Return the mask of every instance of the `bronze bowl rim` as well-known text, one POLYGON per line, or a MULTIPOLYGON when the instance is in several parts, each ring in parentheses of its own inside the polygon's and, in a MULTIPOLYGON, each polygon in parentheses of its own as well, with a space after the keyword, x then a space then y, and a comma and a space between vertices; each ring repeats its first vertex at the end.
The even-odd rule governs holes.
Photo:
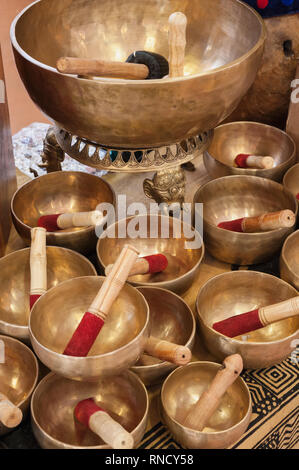
MULTIPOLYGON (((158 287, 152 287, 148 285, 143 285, 145 286, 141 286, 137 287, 137 290, 144 289, 155 289, 163 291, 173 295, 176 297, 185 304, 192 319, 192 330, 190 336, 187 341, 187 344, 194 340, 196 332, 196 322, 195 317, 192 311, 192 310, 187 303, 181 296, 177 294, 172 291, 158 287)), ((142 371, 147 371, 155 368, 155 369, 159 370, 159 369, 164 367, 167 365, 171 365, 172 364, 166 361, 164 361, 156 364, 146 365, 138 366, 140 365, 134 365, 129 368, 133 370, 133 371, 137 370, 141 372, 142 371)))
MULTIPOLYGON (((80 171, 56 171, 41 175, 26 182, 19 187, 15 192, 12 197, 10 206, 12 215, 16 220, 19 224, 27 230, 31 231, 32 227, 26 224, 19 218, 14 209, 14 202, 16 197, 20 191, 28 185, 28 186, 37 180, 41 178, 47 177, 50 175, 57 174, 61 175, 62 174, 66 175, 75 174, 82 174, 88 177, 96 178, 102 181, 102 182, 111 192, 113 200, 113 205, 116 206, 116 195, 114 190, 112 186, 102 178, 92 174, 86 172, 80 171)), ((53 235, 57 238, 71 237, 75 232, 70 231, 70 232, 61 231, 49 232, 47 230, 47 235, 53 235)), ((91 226, 87 227, 80 227, 80 234, 84 235, 93 232, 96 227, 91 226)), ((34 3, 37 3, 41 0, 38 0, 34 3)))
MULTIPOLYGON (((239 0, 234 0, 244 8, 248 8, 255 17, 261 28, 261 32, 258 40, 251 49, 240 57, 229 63, 208 71, 188 76, 173 78, 166 78, 162 80, 153 80, 155 79, 146 80, 149 86, 159 85, 164 83, 166 84, 174 82, 180 82, 216 74, 238 65, 246 60, 256 52, 265 42, 267 36, 265 23, 256 10, 239 0)), ((53 73, 66 76, 65 74, 61 74, 54 68, 35 59, 22 49, 17 40, 15 31, 17 23, 22 16, 34 5, 43 0, 37 0, 24 8, 13 20, 10 27, 10 39, 13 46, 23 58, 27 60, 36 66, 40 67, 53 73)), ((101 82, 126 86, 131 84, 132 86, 140 84, 144 84, 144 80, 112 79, 103 77, 93 81, 100 84, 96 86, 100 86, 101 82)), ((74 75, 67 75, 70 77, 77 80, 83 80, 74 75)), ((82 79, 85 81, 88 79, 82 79)))
POLYGON ((293 333, 278 340, 272 341, 263 342, 251 341, 250 342, 238 340, 226 336, 219 332, 215 330, 204 321, 200 313, 199 302, 199 297, 203 289, 210 283, 218 278, 230 275, 233 276, 243 276, 249 273, 257 274, 262 277, 273 278, 283 283, 289 287, 294 290, 294 297, 298 295, 298 291, 291 285, 285 281, 278 277, 267 273, 256 271, 238 270, 240 271, 230 271, 222 273, 208 280, 200 289, 197 296, 195 304, 197 317, 198 317, 207 329, 218 336, 222 337, 227 339, 233 343, 244 346, 248 345, 253 346, 262 346, 266 347, 268 345, 279 344, 284 342, 289 339, 298 334, 299 328, 293 333))
MULTIPOLYGON (((91 450, 94 449, 111 449, 107 444, 95 446, 78 446, 65 443, 54 438, 44 430, 45 429, 41 426, 36 418, 33 407, 33 403, 35 399, 35 395, 42 384, 47 380, 51 379, 52 376, 56 376, 62 379, 72 381, 72 380, 66 377, 61 376, 53 371, 51 371, 42 378, 36 387, 32 394, 30 405, 31 419, 39 430, 44 435, 51 441, 56 445, 56 443, 59 445, 66 445, 70 449, 82 449, 86 448, 91 450)), ((132 433, 137 431, 143 424, 148 417, 149 409, 149 397, 148 392, 144 384, 137 374, 136 374, 129 369, 119 374, 120 375, 127 374, 133 376, 137 381, 143 390, 146 401, 145 411, 142 418, 134 430, 131 431, 131 435, 132 433)), ((91 384, 96 384, 96 382, 92 382, 91 384)))
POLYGON ((26 397, 20 402, 15 405, 19 407, 20 407, 31 397, 35 390, 37 386, 37 384, 39 377, 39 367, 38 360, 34 352, 25 344, 21 341, 13 337, 0 334, 0 340, 4 341, 5 343, 5 340, 11 341, 13 343, 19 343, 23 348, 27 350, 33 359, 35 367, 35 378, 32 386, 26 397))
POLYGON ((244 416, 240 421, 236 423, 231 427, 227 429, 220 431, 206 433, 206 432, 199 431, 189 428, 185 426, 179 422, 174 418, 170 416, 164 404, 163 399, 164 391, 168 381, 173 374, 178 373, 179 370, 183 368, 189 368, 198 366, 199 364, 206 365, 216 365, 221 367, 221 363, 210 361, 198 361, 189 363, 185 366, 181 366, 173 371, 168 375, 163 383, 161 390, 161 401, 163 410, 167 415, 170 420, 177 425, 185 430, 189 431, 193 431, 196 435, 207 435, 207 434, 212 436, 216 435, 220 435, 231 431, 238 427, 249 418, 247 417, 252 414, 252 400, 250 391, 248 386, 243 378, 239 376, 236 381, 240 380, 245 389, 247 394, 249 403, 248 404, 248 408, 244 416))
MULTIPOLYGON (((72 363, 80 361, 80 362, 87 361, 97 361, 101 358, 112 356, 120 353, 135 342, 143 336, 148 326, 149 322, 149 307, 147 302, 143 295, 139 292, 143 299, 145 304, 146 310, 146 319, 144 324, 140 332, 129 342, 119 348, 109 352, 103 354, 90 356, 81 357, 73 356, 66 356, 61 353, 58 353, 40 343, 40 342, 33 333, 31 327, 31 321, 32 313, 36 310, 36 306, 45 295, 58 287, 67 283, 71 283, 75 279, 97 278, 106 279, 106 276, 83 276, 67 280, 61 283, 57 286, 55 286, 50 289, 42 296, 36 301, 30 313, 29 320, 29 332, 31 343, 33 338, 34 340, 43 351, 60 360, 60 358, 66 358, 72 363)), ((136 288, 128 283, 126 285, 136 290, 136 288)))
POLYGON ((293 269, 292 270, 286 258, 285 254, 285 250, 288 243, 291 238, 293 237, 295 238, 296 236, 299 237, 299 229, 295 231, 288 236, 283 245, 281 252, 281 259, 287 268, 292 274, 296 278, 296 282, 298 282, 299 280, 299 270, 297 274, 293 269))
POLYGON ((283 178, 283 182, 282 183, 285 188, 289 190, 287 183, 286 185, 286 180, 290 173, 296 169, 298 169, 299 172, 299 162, 297 163, 296 163, 288 169, 283 178))
MULTIPOLYGON (((216 161, 219 165, 229 169, 229 170, 233 169, 237 170, 240 176, 244 175, 245 176, 247 175, 254 176, 257 171, 261 174, 266 176, 267 175, 274 170, 280 170, 284 166, 288 165, 292 161, 296 154, 296 145, 294 140, 291 136, 281 129, 271 125, 259 122, 251 121, 235 121, 218 125, 214 130, 214 136, 209 146, 210 148, 215 137, 215 131, 222 128, 241 124, 252 125, 268 128, 274 129, 284 136, 289 140, 292 145, 293 149, 288 159, 284 161, 278 165, 272 168, 268 169, 241 168, 235 168, 225 163, 220 161, 216 158, 209 152, 209 148, 203 152, 204 154, 216 161)), ((291 167, 287 172, 290 171, 291 167)))
MULTIPOLYGON (((141 282, 131 281, 128 279, 128 283, 135 286, 136 288, 141 287, 145 287, 160 288, 168 290, 167 286, 182 280, 187 276, 191 275, 198 269, 202 262, 205 255, 205 246, 203 238, 193 225, 180 220, 181 223, 186 225, 192 228, 197 234, 200 238, 201 242, 201 255, 199 259, 193 267, 185 273, 178 277, 164 281, 156 282, 141 282)), ((117 225, 121 222, 125 220, 127 221, 136 217, 161 217, 170 219, 174 219, 171 217, 163 214, 159 212, 158 214, 140 214, 136 216, 135 215, 123 218, 112 223, 107 229, 117 225)), ((102 262, 102 258, 99 254, 99 247, 101 240, 106 238, 104 232, 98 239, 96 247, 96 252, 97 258, 101 266, 105 269, 106 265, 102 262)), ((157 238, 160 239, 160 237, 157 238)))
MULTIPOLYGON (((221 180, 228 179, 248 179, 253 182, 254 181, 257 183, 264 181, 271 185, 275 185, 277 189, 280 187, 293 199, 294 203, 295 211, 294 211, 296 220, 297 219, 298 213, 298 206, 297 201, 295 197, 288 188, 277 182, 267 178, 262 178, 257 176, 245 175, 230 175, 217 178, 212 180, 199 187, 194 194, 193 199, 193 204, 198 202, 198 196, 202 190, 208 186, 208 185, 215 184, 221 180)), ((238 237, 249 238, 258 237, 267 238, 270 232, 246 233, 238 232, 234 232, 234 236, 238 238, 238 237)), ((227 232, 227 230, 219 227, 207 221, 203 215, 203 222, 204 226, 206 225, 210 228, 215 229, 222 232, 227 232)), ((281 228, 270 231, 273 235, 281 233, 281 234, 287 229, 281 228)), ((290 229, 294 228, 296 225, 296 221, 295 224, 290 229)))
MULTIPOLYGON (((48 247, 52 248, 70 252, 74 253, 80 257, 85 259, 83 260, 87 262, 93 270, 94 272, 94 276, 97 276, 97 272, 94 266, 87 257, 76 251, 72 250, 68 248, 57 246, 47 245, 47 249, 48 247)), ((17 325, 13 323, 9 323, 5 321, 0 319, 0 325, 2 325, 10 327, 14 327, 20 331, 25 333, 28 332, 29 325, 17 325)), ((26 247, 19 250, 14 251, 0 258, 0 268, 1 266, 2 260, 6 260, 9 257, 15 255, 15 253, 26 251, 30 250, 30 247, 26 247)))

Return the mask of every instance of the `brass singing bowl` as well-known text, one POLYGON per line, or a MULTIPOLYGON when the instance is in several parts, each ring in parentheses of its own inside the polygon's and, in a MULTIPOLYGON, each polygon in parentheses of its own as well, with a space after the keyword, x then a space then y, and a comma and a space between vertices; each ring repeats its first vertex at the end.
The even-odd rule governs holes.
POLYGON ((110 416, 121 424, 134 437, 134 448, 140 442, 145 432, 148 414, 149 403, 147 391, 141 380, 133 372, 128 371, 121 374, 105 379, 101 379, 94 383, 82 382, 76 382, 52 373, 48 374, 38 385, 32 397, 31 406, 32 427, 35 437, 42 448, 49 449, 111 449, 100 437, 74 419, 74 409, 79 401, 93 397, 96 404, 108 412, 110 416))
POLYGON ((130 228, 139 224, 140 230, 140 238, 134 238, 133 243, 136 248, 140 253, 140 257, 159 253, 163 253, 172 255, 170 261, 166 270, 160 273, 139 275, 132 276, 128 278, 128 282, 137 287, 145 286, 152 287, 160 287, 174 292, 180 294, 187 290, 192 284, 204 256, 204 244, 200 234, 188 224, 172 217, 153 214, 149 216, 145 215, 141 215, 130 217, 123 219, 108 227, 108 237, 105 232, 100 237, 98 241, 96 250, 99 263, 102 269, 115 262, 123 247, 128 243, 132 243, 132 239, 130 236, 130 228), (198 247, 193 249, 187 244, 196 242, 198 247), (166 227, 170 227, 168 233, 166 227))
POLYGON ((238 233, 217 227, 219 223, 244 217, 253 217, 266 213, 289 209, 297 215, 298 209, 295 197, 285 188, 280 184, 265 178, 250 176, 233 175, 216 179, 200 187, 195 194, 193 203, 203 203, 203 224, 205 245, 207 249, 215 258, 228 263, 239 265, 249 265, 261 263, 269 260, 275 253, 279 251, 288 235, 294 231, 296 227, 278 229, 267 232, 257 233, 238 233))
MULTIPOLYGON (((189 306, 185 303, 181 297, 165 289, 149 287, 140 287, 138 289, 144 296, 149 306, 150 314, 150 327, 151 335, 157 338, 188 347, 191 351, 194 345, 196 328, 194 316, 189 306)), ((144 353, 135 365, 130 369, 139 376, 146 385, 151 385, 159 383, 170 372, 178 366, 152 357, 144 353)))
MULTIPOLYGON (((100 203, 109 203, 115 205, 115 195, 111 186, 101 178, 87 173, 71 171, 64 172, 59 171, 43 175, 26 183, 17 190, 14 195, 11 202, 11 210, 13 222, 17 231, 26 244, 30 245, 31 238, 30 234, 31 228, 37 226, 38 219, 43 215, 54 214, 58 214, 68 212, 85 212, 95 210, 100 203)), ((47 244, 60 246, 72 249, 86 254, 91 252, 95 249, 97 238, 94 227, 89 227, 71 228, 62 230, 55 232, 47 232, 47 244)))
MULTIPOLYGON (((0 335, 0 350, 1 354, 0 369, 0 392, 4 394, 13 404, 21 409, 24 417, 29 407, 32 393, 37 383, 39 370, 37 359, 31 350, 21 342, 11 337, 0 335)), ((12 428, 8 428, 0 422, 0 436, 12 431, 12 428)))
POLYGON ((297 164, 290 168, 285 175, 283 180, 283 184, 287 189, 291 191, 292 194, 296 197, 299 193, 299 163, 297 163, 297 164))
POLYGON ((282 279, 291 284, 299 291, 299 229, 287 238, 284 244, 281 252, 280 261, 280 275, 282 279))
POLYGON ((25 8, 14 20, 11 27, 11 39, 17 67, 22 80, 31 98, 49 118, 60 127, 76 135, 104 145, 128 148, 148 148, 171 144, 215 127, 233 111, 253 82, 260 64, 266 35, 264 23, 259 15, 247 5, 235 0, 204 0, 197 2, 190 0, 147 0, 146 5, 138 0, 99 1, 95 0, 60 0, 59 4, 52 0, 41 0, 25 8), (56 61, 61 55, 124 62, 131 53, 137 50, 149 50, 169 57, 168 34, 168 18, 174 11, 182 11, 188 18, 187 41, 184 77, 155 80, 125 80, 102 78, 92 80, 58 73, 56 69, 56 61))
POLYGON ((67 378, 81 381, 95 381, 101 377, 109 377, 120 373, 135 364, 144 349, 146 341, 149 335, 149 307, 142 294, 133 287, 126 283, 113 305, 102 329, 91 349, 87 357, 75 357, 62 354, 85 313, 104 282, 104 278, 87 276, 66 281, 51 289, 38 300, 31 311, 29 322, 29 330, 32 346, 38 357, 49 369, 67 378))
POLYGON ((246 334, 241 337, 230 338, 215 331, 212 327, 214 323, 233 316, 287 300, 298 295, 297 291, 283 280, 268 274, 251 271, 236 271, 222 274, 217 276, 206 283, 199 292, 196 303, 197 315, 202 338, 209 351, 218 359, 223 360, 226 356, 237 353, 243 357, 244 368, 256 369, 269 367, 286 359, 297 346, 299 337, 299 316, 283 320, 246 334))
MULTIPOLYGON (((30 294, 30 248, 26 248, 7 255, 0 259, 0 333, 15 337, 25 342, 29 342, 29 333, 28 326, 30 310, 29 302, 30 294)), ((96 276, 97 272, 91 262, 83 256, 71 250, 59 247, 47 246, 47 285, 49 289, 66 280, 82 276, 96 276)))
POLYGON ((234 122, 219 126, 214 131, 214 136, 211 144, 207 151, 204 152, 204 163, 207 170, 212 177, 215 178, 232 175, 243 175, 258 176, 277 181, 281 181, 284 174, 296 162, 296 147, 295 143, 291 137, 280 129, 260 123, 252 122, 234 122), (274 160, 274 165, 272 169, 245 169, 236 167, 234 160, 238 154, 247 154, 263 156, 271 156, 274 160))
POLYGON ((217 449, 226 448, 235 443, 245 432, 249 424, 252 411, 252 404, 249 390, 243 379, 239 377, 223 396, 217 409, 208 422, 202 432, 185 427, 183 423, 187 415, 203 393, 210 385, 221 365, 213 362, 195 362, 179 368, 172 372, 166 379, 162 387, 161 393, 162 411, 162 418, 177 442, 181 444, 184 448, 195 449, 217 449))

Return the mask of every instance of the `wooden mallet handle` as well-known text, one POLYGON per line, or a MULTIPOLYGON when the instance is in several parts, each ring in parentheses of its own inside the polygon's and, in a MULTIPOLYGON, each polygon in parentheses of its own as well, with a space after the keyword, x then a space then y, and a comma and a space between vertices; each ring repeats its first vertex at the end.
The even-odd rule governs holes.
POLYGON ((23 416, 22 411, 9 400, 6 395, 0 393, 0 422, 5 426, 9 428, 13 428, 17 426, 21 423, 23 416))
POLYGON ((149 74, 149 68, 145 65, 125 62, 109 61, 94 59, 67 57, 60 57, 57 62, 56 67, 59 72, 66 74, 74 74, 84 76, 94 76, 115 78, 134 79, 138 80, 147 78, 149 74))
POLYGON ((261 215, 256 217, 252 217, 244 218, 242 224, 243 232, 248 233, 256 232, 261 231, 269 231, 278 229, 283 228, 290 228, 295 224, 296 218, 295 214, 290 210, 283 210, 281 211, 275 212, 261 215))
POLYGON ((160 360, 170 362, 179 366, 187 365, 191 360, 192 355, 190 350, 186 346, 179 345, 150 336, 146 344, 144 352, 153 357, 160 359, 160 360))
POLYGON ((60 229, 64 229, 74 227, 92 226, 96 226, 101 224, 103 220, 103 212, 95 210, 97 211, 84 212, 68 213, 61 214, 57 219, 57 224, 60 229))
POLYGON ((227 357, 223 362, 223 366, 217 373, 207 390, 203 392, 197 403, 191 408, 184 421, 184 426, 199 431, 203 430, 218 407, 221 399, 228 389, 235 381, 239 376, 243 368, 242 356, 236 354, 227 357))
POLYGON ((169 42, 169 78, 184 77, 184 62, 185 58, 186 38, 187 17, 181 12, 176 12, 171 14, 169 18, 169 34, 168 38, 169 42))
POLYGON ((266 307, 262 307, 258 309, 259 315, 260 320, 263 326, 266 326, 273 323, 281 320, 299 315, 299 297, 295 297, 288 300, 266 307))
POLYGON ((39 296, 44 294, 47 289, 47 268, 46 245, 46 230, 40 227, 36 227, 31 229, 31 238, 30 261, 30 295, 35 295, 39 296))
MULTIPOLYGON (((158 273, 163 271, 167 268, 169 260, 169 255, 161 254, 154 254, 156 255, 145 256, 147 257, 138 258, 134 264, 130 272, 129 276, 140 275, 151 273, 158 273)), ((107 275, 112 271, 113 264, 109 264, 105 269, 105 274, 107 275)))

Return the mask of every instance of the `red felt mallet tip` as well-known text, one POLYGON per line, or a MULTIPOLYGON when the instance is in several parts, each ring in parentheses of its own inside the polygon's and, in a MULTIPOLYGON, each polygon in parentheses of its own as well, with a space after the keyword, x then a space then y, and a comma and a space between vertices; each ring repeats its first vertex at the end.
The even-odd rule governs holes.
POLYGON ((53 215, 49 215, 41 216, 38 220, 38 227, 42 227, 46 229, 48 233, 49 232, 53 232, 61 230, 59 226, 57 225, 57 221, 58 217, 62 214, 51 214, 53 215))
POLYGON ((154 254, 156 255, 145 256, 144 259, 146 259, 149 265, 149 270, 148 272, 152 274, 161 272, 163 271, 167 268, 168 264, 168 260, 166 256, 162 254, 154 254))
POLYGON ((77 357, 86 357, 95 341, 103 326, 104 322, 102 318, 89 312, 86 312, 65 349, 63 353, 65 355, 77 357))
POLYGON ((31 295, 30 296, 30 310, 32 309, 35 303, 41 296, 42 295, 33 294, 31 295))
POLYGON ((299 200, 299 192, 296 196, 296 199, 299 200))
POLYGON ((264 326, 260 319, 259 314, 259 310, 257 309, 246 313, 231 317, 227 319, 213 324, 212 328, 218 332, 226 336, 233 338, 264 327, 264 326))
POLYGON ((233 221, 222 222, 218 224, 218 228, 219 228, 231 231, 238 232, 242 233, 243 231, 242 223, 244 219, 245 218, 239 218, 241 219, 231 220, 233 221))

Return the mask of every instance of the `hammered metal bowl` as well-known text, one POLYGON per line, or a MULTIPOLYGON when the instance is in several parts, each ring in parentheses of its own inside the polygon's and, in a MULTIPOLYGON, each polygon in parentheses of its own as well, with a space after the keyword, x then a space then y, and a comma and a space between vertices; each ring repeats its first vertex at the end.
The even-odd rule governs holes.
POLYGON ((134 446, 136 447, 143 437, 146 427, 149 403, 147 391, 139 378, 128 370, 122 374, 98 381, 94 383, 72 381, 52 373, 48 374, 38 385, 32 397, 31 407, 32 425, 34 434, 41 447, 47 449, 111 449, 97 435, 81 424, 74 420, 74 408, 79 401, 92 397, 98 405, 104 409, 134 437, 134 446))
POLYGON ((299 229, 287 238, 284 244, 281 252, 280 261, 280 275, 282 279, 291 284, 299 291, 299 229))
POLYGON ((296 162, 296 147, 295 143, 291 137, 280 129, 260 123, 252 122, 234 122, 219 126, 214 131, 214 136, 211 144, 207 151, 204 152, 204 163, 207 170, 212 177, 215 178, 232 175, 243 175, 258 176, 277 181, 281 181, 284 174, 296 162), (274 165, 272 169, 247 169, 237 168, 234 164, 234 160, 238 154, 247 154, 265 156, 271 156, 274 160, 274 165))
MULTIPOLYGON (((4 362, 0 361, 0 392, 7 396, 12 403, 20 408, 25 416, 29 407, 32 393, 37 383, 39 370, 37 359, 31 350, 21 342, 11 337, 0 335, 0 343, 1 359, 3 352, 4 362)), ((12 429, 7 427, 0 423, 0 436, 12 431, 12 429)))
POLYGON ((163 384, 161 392, 162 412, 162 416, 163 420, 173 435, 176 441, 184 447, 191 449, 215 449, 226 448, 235 443, 245 432, 249 424, 252 411, 252 405, 250 392, 244 380, 240 377, 229 388, 223 397, 217 409, 210 419, 203 431, 201 432, 185 427, 183 423, 192 406, 196 403, 202 394, 209 386, 215 375, 222 365, 211 362, 195 362, 183 367, 178 368, 169 375, 163 384))
POLYGON ((261 233, 238 233, 216 227, 221 222, 246 217, 257 216, 269 212, 274 212, 286 209, 292 210, 297 216, 298 210, 297 204, 293 195, 279 183, 261 177, 235 175, 220 178, 212 181, 199 188, 194 197, 194 203, 203 203, 204 240, 206 248, 215 258, 228 263, 239 265, 249 265, 263 263, 272 258, 274 254, 280 250, 286 237, 295 230, 295 226, 261 233))
POLYGON ((124 148, 149 148, 172 144, 215 127, 233 111, 253 82, 260 64, 266 35, 263 20, 253 9, 236 0, 204 0, 197 2, 190 0, 149 0, 145 3, 138 0, 72 0, 41 0, 25 8, 15 19, 11 27, 11 39, 17 67, 22 80, 31 98, 49 118, 61 128, 75 135, 107 146, 111 145, 124 148), (124 80, 101 78, 92 80, 57 73, 56 62, 60 56, 70 56, 125 61, 130 54, 137 50, 149 50, 169 57, 168 36, 168 16, 176 11, 182 11, 188 18, 185 76, 180 78, 157 80, 124 80))
POLYGON ((283 180, 283 184, 295 197, 299 195, 299 163, 297 163, 297 164, 290 168, 285 175, 283 180))
POLYGON ((154 214, 150 216, 144 215, 133 216, 119 221, 109 226, 108 230, 116 238, 106 237, 105 231, 99 239, 97 245, 97 255, 100 266, 104 269, 108 265, 114 263, 125 244, 133 242, 130 236, 130 227, 138 223, 140 228, 140 238, 134 238, 134 245, 140 253, 140 257, 160 253, 169 254, 173 256, 167 268, 164 272, 154 274, 138 275, 129 277, 128 281, 133 285, 137 287, 143 286, 156 287, 160 287, 181 294, 191 286, 198 271, 204 255, 204 245, 200 234, 188 224, 171 217, 154 214), (186 243, 194 241, 198 242, 198 248, 190 249, 186 243), (169 227, 169 236, 166 228, 169 227), (151 228, 157 232, 151 232, 151 228))
POLYGON ((256 369, 269 367, 286 359, 296 347, 299 337, 299 317, 289 318, 236 338, 229 338, 219 333, 211 327, 214 323, 239 314, 254 310, 260 307, 275 304, 296 296, 298 292, 283 280, 268 274, 251 271, 236 271, 222 274, 208 281, 200 290, 196 301, 197 315, 202 338, 210 352, 220 360, 231 354, 239 353, 243 357, 244 368, 256 369))
MULTIPOLYGON (((29 343, 29 334, 28 325, 30 310, 29 304, 30 288, 30 248, 26 248, 7 255, 0 259, 0 332, 17 338, 29 343)), ((82 276, 96 276, 97 273, 94 267, 88 259, 78 253, 64 248, 58 247, 47 246, 47 281, 49 289, 66 280, 82 276)))
MULTIPOLYGON (((150 321, 151 335, 157 338, 185 346, 192 350, 195 341, 196 323, 192 312, 189 306, 185 303, 181 297, 169 291, 160 288, 146 287, 141 287, 137 289, 143 294, 149 306, 150 312, 150 321)), ((164 362, 160 360, 144 354, 140 358, 136 364, 130 369, 137 374, 147 386, 160 383, 163 378, 177 366, 168 362, 164 362)))
MULTIPOLYGON (((78 212, 93 211, 101 203, 106 203, 115 204, 115 195, 111 186, 101 178, 87 173, 71 171, 59 171, 43 175, 26 183, 17 190, 12 199, 11 205, 12 219, 17 231, 27 245, 30 245, 30 234, 31 228, 36 226, 39 217, 49 214, 55 214, 67 212, 78 212)), ((61 246, 85 253, 91 253, 95 248, 97 240, 94 227, 82 227, 61 230, 56 232, 47 232, 47 244, 61 246)))
POLYGON ((148 305, 141 293, 129 284, 125 285, 114 303, 106 321, 87 357, 76 357, 63 355, 64 350, 81 320, 104 281, 104 277, 92 277, 88 276, 66 281, 51 289, 38 300, 31 311, 29 323, 29 330, 31 342, 34 350, 41 361, 51 370, 67 378, 83 381, 95 381, 100 378, 117 375, 136 363, 142 352, 149 334, 149 310, 148 305))

